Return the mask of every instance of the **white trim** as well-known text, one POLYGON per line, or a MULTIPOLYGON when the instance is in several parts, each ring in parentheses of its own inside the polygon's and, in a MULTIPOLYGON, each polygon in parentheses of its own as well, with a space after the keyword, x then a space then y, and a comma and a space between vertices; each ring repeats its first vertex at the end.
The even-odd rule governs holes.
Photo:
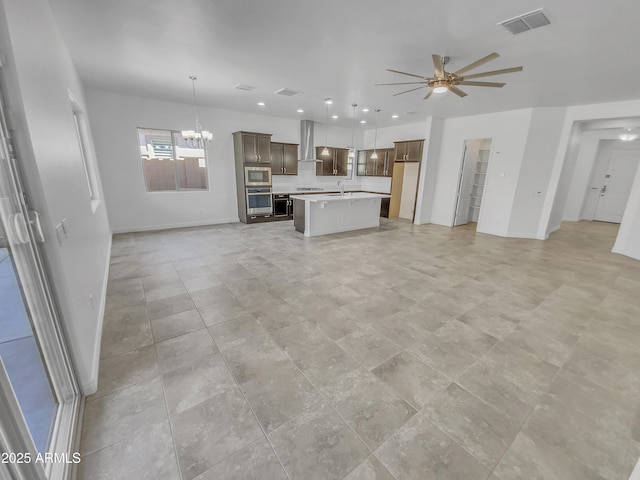
MULTIPOLYGON (((37 456, 36 448, 17 400, 3 362, 0 357, 0 450, 6 452, 30 454, 32 460, 37 456)), ((16 480, 46 480, 45 471, 42 464, 30 463, 12 463, 6 464, 7 468, 0 471, 3 479, 8 472, 9 478, 16 480)))
POLYGON ((114 228, 112 231, 113 234, 126 233, 133 233, 147 231, 163 230, 181 228, 202 226, 223 224, 230 223, 239 223, 239 217, 234 218, 220 219, 216 220, 200 221, 189 222, 158 225, 153 225, 133 227, 114 228))
POLYGON ((102 294, 100 300, 98 319, 97 332, 93 349, 94 355, 92 361, 91 374, 89 379, 81 385, 82 394, 86 396, 95 393, 98 388, 99 365, 100 361, 102 332, 106 303, 106 299, 110 267, 110 262, 112 246, 112 235, 110 235, 108 240, 107 251, 105 266, 105 271, 103 281, 102 294))
MULTIPOLYGON (((60 404, 52 439, 52 446, 51 451, 58 453, 66 453, 71 460, 74 453, 79 451, 77 447, 79 443, 79 427, 82 425, 80 413, 84 400, 82 396, 77 396, 71 401, 60 404)), ((65 462, 58 462, 47 465, 46 472, 48 480, 69 480, 74 470, 74 464, 65 462)))
MULTIPOLYGON (((625 249, 614 246, 611 251, 613 253, 618 254, 631 258, 635 259, 640 260, 640 256, 635 256, 628 253, 625 249)), ((640 471, 637 473, 639 473, 638 480, 640 480, 640 471)))

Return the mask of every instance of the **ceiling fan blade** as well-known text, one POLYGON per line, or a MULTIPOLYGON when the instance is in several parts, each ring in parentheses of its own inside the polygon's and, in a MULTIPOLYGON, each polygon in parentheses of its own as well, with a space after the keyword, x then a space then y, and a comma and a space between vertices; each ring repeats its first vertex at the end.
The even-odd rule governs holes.
POLYGON ((451 84, 448 88, 448 90, 461 97, 464 97, 468 95, 463 91, 456 87, 452 85, 451 84))
POLYGON ((426 100, 431 97, 432 93, 433 95, 433 90, 431 90, 431 92, 430 90, 424 98, 424 100, 426 100))
POLYGON ((483 77, 503 74, 522 71, 524 67, 520 66, 518 67, 514 67, 497 70, 493 71, 477 73, 478 74, 465 75, 463 78, 464 80, 483 77))
POLYGON ((436 54, 432 55, 433 62, 435 69, 435 76, 438 77, 443 78, 444 76, 444 66, 442 58, 440 55, 434 55, 436 54))
POLYGON ((491 82, 466 81, 465 79, 465 81, 457 82, 454 84, 459 85, 477 86, 488 87, 499 87, 497 88, 503 87, 507 83, 491 82))
POLYGON ((427 79, 428 78, 420 75, 418 75, 409 73, 395 70, 391 69, 386 69, 386 71, 392 72, 415 77, 423 79, 427 79))
POLYGON ((468 71, 476 68, 483 64, 488 62, 499 57, 499 54, 494 52, 460 69, 453 73, 454 75, 459 76, 468 71))
POLYGON ((393 83, 389 83, 375 84, 375 86, 394 85, 401 85, 420 84, 425 84, 427 83, 426 79, 425 81, 419 82, 405 82, 393 83))
POLYGON ((426 86, 423 86, 415 88, 405 91, 394 94, 393 96, 401 95, 402 94, 411 92, 422 88, 426 88, 428 86, 424 85, 426 86))

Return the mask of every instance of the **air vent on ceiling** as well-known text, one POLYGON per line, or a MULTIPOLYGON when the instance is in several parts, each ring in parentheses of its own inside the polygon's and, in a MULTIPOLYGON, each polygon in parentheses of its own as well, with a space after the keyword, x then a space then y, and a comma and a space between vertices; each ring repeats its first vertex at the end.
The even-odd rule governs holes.
POLYGON ((551 23, 549 19, 545 15, 542 9, 538 9, 516 17, 497 23, 513 34, 519 34, 551 23))
POLYGON ((287 88, 282 88, 276 91, 273 93, 290 97, 302 93, 302 92, 287 88))
POLYGON ((247 91, 250 91, 256 89, 257 87, 249 85, 239 83, 234 86, 235 90, 236 89, 247 91))

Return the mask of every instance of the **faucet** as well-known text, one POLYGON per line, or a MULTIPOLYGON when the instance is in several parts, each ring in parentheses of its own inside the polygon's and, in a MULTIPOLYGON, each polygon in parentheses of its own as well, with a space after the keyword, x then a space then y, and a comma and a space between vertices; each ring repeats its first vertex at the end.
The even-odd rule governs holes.
POLYGON ((343 197, 344 195, 344 185, 343 181, 338 181, 338 186, 340 189, 340 193, 343 197))

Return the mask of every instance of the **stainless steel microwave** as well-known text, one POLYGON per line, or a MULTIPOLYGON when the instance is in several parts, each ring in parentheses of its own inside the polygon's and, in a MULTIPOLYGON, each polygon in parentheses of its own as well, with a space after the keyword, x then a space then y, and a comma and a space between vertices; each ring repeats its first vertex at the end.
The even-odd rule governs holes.
POLYGON ((254 186, 272 186, 271 171, 271 167, 250 167, 244 166, 245 178, 245 187, 254 186))

